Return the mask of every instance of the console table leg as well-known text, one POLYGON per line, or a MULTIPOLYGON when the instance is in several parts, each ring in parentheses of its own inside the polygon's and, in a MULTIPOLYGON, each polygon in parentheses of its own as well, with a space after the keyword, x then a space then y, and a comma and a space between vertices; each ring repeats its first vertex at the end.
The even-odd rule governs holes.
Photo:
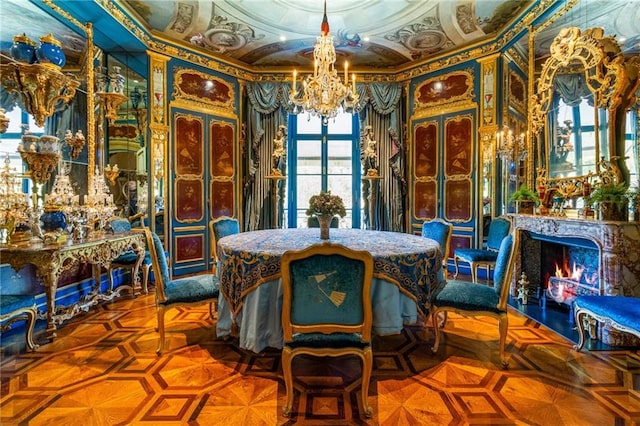
POLYGON ((56 307, 55 306, 58 279, 54 272, 50 272, 44 281, 47 307, 46 318, 47 322, 46 335, 47 340, 52 341, 56 336, 55 311, 56 307))

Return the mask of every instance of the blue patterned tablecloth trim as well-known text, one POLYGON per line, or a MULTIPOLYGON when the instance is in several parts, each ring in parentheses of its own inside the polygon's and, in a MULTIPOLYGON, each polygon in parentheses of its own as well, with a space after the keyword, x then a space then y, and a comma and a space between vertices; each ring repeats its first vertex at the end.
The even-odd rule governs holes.
MULTIPOLYGON (((340 244, 355 250, 365 250, 370 252, 374 259, 374 275, 397 285, 404 294, 416 301, 419 309, 423 310, 428 307, 430 294, 438 285, 443 278, 442 269, 442 255, 435 241, 418 236, 404 233, 350 229, 331 229, 330 242, 340 244)), ((280 258, 286 250, 299 250, 314 244, 324 242, 319 237, 320 232, 318 228, 305 229, 284 229, 255 231, 236 234, 218 240, 218 253, 221 263, 220 273, 221 291, 234 314, 241 310, 243 297, 262 283, 280 278, 280 258)))

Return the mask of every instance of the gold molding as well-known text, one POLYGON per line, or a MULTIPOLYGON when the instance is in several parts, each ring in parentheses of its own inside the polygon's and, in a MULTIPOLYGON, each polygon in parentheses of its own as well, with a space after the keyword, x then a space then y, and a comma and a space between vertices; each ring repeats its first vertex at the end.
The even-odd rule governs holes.
POLYGON ((226 115, 235 113, 235 91, 233 84, 219 77, 195 70, 181 67, 174 67, 174 74, 173 91, 171 95, 174 100, 171 104, 177 104, 194 105, 204 109, 210 114, 216 114, 216 112, 226 115), (214 85, 219 84, 227 89, 227 95, 228 99, 219 100, 206 98, 193 93, 188 93, 181 86, 184 76, 188 74, 198 76, 204 81, 210 82, 214 85))

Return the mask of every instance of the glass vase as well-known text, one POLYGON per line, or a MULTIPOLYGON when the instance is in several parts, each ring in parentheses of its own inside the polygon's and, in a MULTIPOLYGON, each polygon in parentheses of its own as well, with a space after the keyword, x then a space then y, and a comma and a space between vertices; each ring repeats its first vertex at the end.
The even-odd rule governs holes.
POLYGON ((320 228, 320 238, 324 240, 328 240, 329 238, 329 233, 332 216, 326 215, 320 215, 322 216, 318 216, 318 220, 320 228))

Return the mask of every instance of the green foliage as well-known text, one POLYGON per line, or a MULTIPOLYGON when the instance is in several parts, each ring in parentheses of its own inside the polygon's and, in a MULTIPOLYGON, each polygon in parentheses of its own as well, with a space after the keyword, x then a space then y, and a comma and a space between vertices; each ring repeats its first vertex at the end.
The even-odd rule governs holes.
POLYGON ((624 207, 626 202, 630 200, 629 193, 627 188, 623 182, 618 184, 601 184, 595 187, 585 201, 590 206, 594 206, 603 202, 610 202, 616 205, 619 209, 624 207))
POLYGON ((540 202, 538 195, 525 184, 523 182, 518 190, 513 193, 510 198, 510 201, 516 201, 529 200, 534 201, 537 206, 540 202))

